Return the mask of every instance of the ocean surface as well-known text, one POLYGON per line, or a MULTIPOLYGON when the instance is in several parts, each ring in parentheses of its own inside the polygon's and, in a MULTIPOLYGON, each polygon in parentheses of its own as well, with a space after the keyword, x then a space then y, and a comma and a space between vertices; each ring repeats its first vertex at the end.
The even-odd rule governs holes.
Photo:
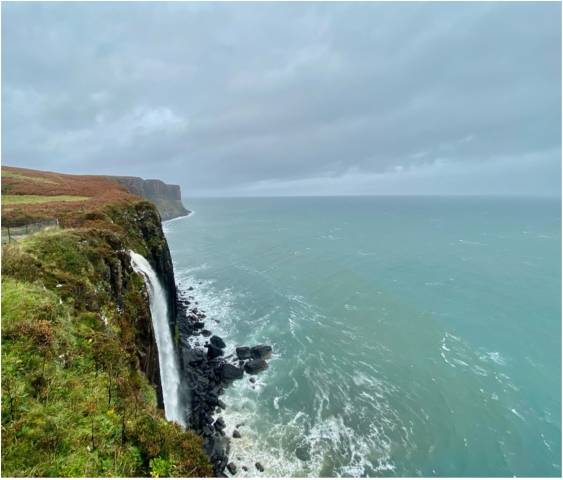
POLYGON ((561 468, 561 200, 504 198, 388 197, 185 199, 184 204, 196 213, 165 224, 178 282, 185 288, 192 285, 198 305, 208 312, 208 327, 227 341, 229 354, 237 345, 272 344, 275 354, 267 371, 258 375, 255 387, 245 378, 226 391, 224 399, 228 435, 239 422, 242 439, 232 439, 231 459, 239 466, 237 476, 513 476, 560 476, 561 468), (266 468, 261 475, 253 466, 257 460, 266 468))

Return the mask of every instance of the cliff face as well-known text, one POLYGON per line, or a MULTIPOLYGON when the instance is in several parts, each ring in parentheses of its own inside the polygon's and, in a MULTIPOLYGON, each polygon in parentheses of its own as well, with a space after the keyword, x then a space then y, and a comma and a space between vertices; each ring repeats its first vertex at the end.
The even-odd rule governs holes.
POLYGON ((180 187, 177 185, 171 185, 158 180, 151 179, 147 180, 137 177, 112 177, 127 189, 131 193, 147 199, 155 204, 161 216, 162 220, 167 220, 191 213, 182 205, 180 187))

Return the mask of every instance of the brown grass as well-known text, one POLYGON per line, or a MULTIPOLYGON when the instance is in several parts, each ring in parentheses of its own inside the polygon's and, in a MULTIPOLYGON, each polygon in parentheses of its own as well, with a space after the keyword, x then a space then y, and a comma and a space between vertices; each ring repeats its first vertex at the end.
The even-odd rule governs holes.
POLYGON ((129 193, 124 187, 111 177, 88 175, 71 175, 20 168, 3 166, 2 170, 1 189, 3 195, 32 195, 48 197, 75 196, 88 197, 84 200, 72 202, 72 206, 66 202, 47 199, 43 203, 2 205, 2 221, 4 225, 19 225, 49 218, 58 218, 62 224, 70 224, 90 213, 97 212, 109 204, 137 201, 141 198, 129 193))

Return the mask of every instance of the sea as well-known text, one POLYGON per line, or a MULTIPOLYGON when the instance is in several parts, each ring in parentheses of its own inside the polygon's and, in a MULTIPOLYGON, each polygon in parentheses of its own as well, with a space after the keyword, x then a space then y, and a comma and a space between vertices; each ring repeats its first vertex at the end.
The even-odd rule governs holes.
POLYGON ((246 375, 226 391, 224 417, 229 437, 237 427, 242 438, 232 439, 230 459, 238 466, 237 476, 561 476, 561 199, 540 198, 482 197, 286 197, 282 198, 243 198, 183 199, 193 215, 164 223, 180 288, 193 287, 194 298, 207 314, 207 327, 227 341, 227 356, 239 345, 272 344, 274 353, 267 371, 258 374, 254 385, 246 375), (263 473, 256 469, 255 462, 263 464, 263 473))

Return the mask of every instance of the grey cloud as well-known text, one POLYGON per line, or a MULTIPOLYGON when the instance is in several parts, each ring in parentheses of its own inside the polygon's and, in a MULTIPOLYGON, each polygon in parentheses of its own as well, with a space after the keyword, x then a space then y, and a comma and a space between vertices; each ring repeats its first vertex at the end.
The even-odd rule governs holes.
POLYGON ((339 194, 362 190, 368 193, 405 193, 441 191, 448 177, 452 193, 498 193, 560 194, 560 184, 553 181, 553 171, 560 171, 561 134, 561 48, 560 5, 556 3, 346 3, 154 3, 6 3, 2 5, 2 156, 6 164, 81 173, 108 173, 153 176, 182 184, 186 192, 198 194, 305 193, 339 194), (477 188, 474 181, 458 182, 461 174, 473 179, 481 175, 488 188, 477 188))

